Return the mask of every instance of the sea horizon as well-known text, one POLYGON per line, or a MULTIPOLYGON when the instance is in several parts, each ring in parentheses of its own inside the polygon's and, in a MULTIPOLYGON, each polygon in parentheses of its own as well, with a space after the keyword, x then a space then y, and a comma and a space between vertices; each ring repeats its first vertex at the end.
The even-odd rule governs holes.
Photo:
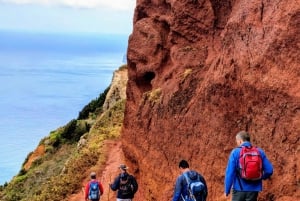
POLYGON ((29 153, 33 151, 37 146, 40 140, 46 136, 53 130, 68 123, 71 119, 76 119, 81 109, 92 100, 98 97, 109 85, 112 78, 113 72, 127 62, 123 60, 126 55, 128 36, 124 35, 113 35, 105 34, 101 35, 91 34, 78 34, 36 33, 4 31, 0 31, 0 78, 1 82, 0 87, 0 92, 2 97, 0 101, 0 135, 2 144, 0 150, 0 185, 10 181, 21 169, 22 164, 29 153))

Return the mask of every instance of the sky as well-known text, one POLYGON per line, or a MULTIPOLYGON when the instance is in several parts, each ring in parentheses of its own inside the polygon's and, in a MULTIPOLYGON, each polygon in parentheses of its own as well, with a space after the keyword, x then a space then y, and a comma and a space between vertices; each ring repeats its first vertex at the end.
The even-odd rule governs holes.
POLYGON ((132 24, 135 5, 136 0, 0 0, 0 30, 9 30, 35 32, 52 32, 75 33, 94 33, 117 34, 130 34, 132 31, 132 24))

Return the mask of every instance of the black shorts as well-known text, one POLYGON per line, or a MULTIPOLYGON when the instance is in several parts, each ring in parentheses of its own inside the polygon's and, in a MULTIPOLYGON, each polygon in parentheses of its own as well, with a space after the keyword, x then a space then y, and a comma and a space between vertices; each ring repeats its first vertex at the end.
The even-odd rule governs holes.
POLYGON ((258 196, 258 192, 256 191, 239 191, 233 190, 232 195, 232 201, 257 201, 258 196))

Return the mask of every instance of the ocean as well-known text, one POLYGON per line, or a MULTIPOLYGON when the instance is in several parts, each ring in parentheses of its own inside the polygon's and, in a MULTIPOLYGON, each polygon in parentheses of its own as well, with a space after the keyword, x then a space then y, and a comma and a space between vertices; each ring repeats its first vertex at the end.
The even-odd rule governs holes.
POLYGON ((22 164, 29 153, 35 149, 41 139, 57 128, 64 125, 73 119, 77 118, 80 110, 92 100, 98 97, 109 85, 112 78, 113 72, 126 62, 124 60, 126 53, 128 36, 124 35, 63 34, 31 33, 0 31, 0 137, 1 141, 0 152, 0 185, 10 181, 20 170, 22 164))

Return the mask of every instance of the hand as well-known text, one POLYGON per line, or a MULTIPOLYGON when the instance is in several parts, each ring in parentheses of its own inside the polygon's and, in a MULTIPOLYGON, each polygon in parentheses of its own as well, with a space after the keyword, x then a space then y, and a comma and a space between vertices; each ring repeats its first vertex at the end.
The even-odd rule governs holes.
POLYGON ((230 195, 226 195, 226 192, 224 195, 224 200, 230 200, 231 196, 230 195))

